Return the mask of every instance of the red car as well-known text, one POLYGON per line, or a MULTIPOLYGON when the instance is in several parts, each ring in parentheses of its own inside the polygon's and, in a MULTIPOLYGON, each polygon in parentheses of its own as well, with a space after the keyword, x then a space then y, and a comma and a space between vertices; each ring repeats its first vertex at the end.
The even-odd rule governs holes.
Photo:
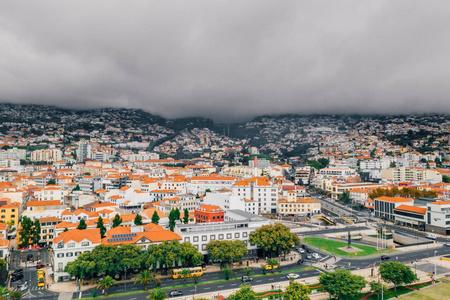
POLYGON ((43 264, 37 264, 36 267, 36 269, 40 269, 45 267, 45 265, 43 264))

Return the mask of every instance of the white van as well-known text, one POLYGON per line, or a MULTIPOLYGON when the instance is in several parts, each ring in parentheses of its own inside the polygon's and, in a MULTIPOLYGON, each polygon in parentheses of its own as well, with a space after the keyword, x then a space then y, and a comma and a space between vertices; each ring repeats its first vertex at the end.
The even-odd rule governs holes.
POLYGON ((437 234, 429 233, 427 235, 426 233, 426 238, 435 240, 437 236, 435 235, 437 234))

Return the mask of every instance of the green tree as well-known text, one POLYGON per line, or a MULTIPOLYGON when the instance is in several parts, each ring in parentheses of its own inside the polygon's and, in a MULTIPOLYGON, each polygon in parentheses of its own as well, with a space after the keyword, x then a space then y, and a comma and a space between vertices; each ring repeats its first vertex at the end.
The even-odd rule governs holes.
POLYGON ((271 267, 271 271, 273 274, 274 270, 274 267, 279 265, 278 261, 275 259, 270 259, 267 261, 267 265, 271 267))
POLYGON ((250 268, 248 267, 243 270, 247 277, 248 276, 252 273, 253 273, 253 270, 250 268))
POLYGON ((126 269, 129 270, 139 270, 142 265, 142 257, 143 251, 139 246, 131 244, 121 244, 117 249, 115 255, 115 259, 117 267, 121 271, 126 269))
POLYGON ((35 246, 39 242, 41 238, 40 234, 41 228, 39 220, 35 220, 32 230, 32 241, 35 246))
POLYGON ((63 232, 67 232, 68 230, 68 228, 66 226, 63 231, 63 232))
POLYGON ((111 276, 107 275, 102 279, 98 281, 98 284, 97 289, 104 289, 105 293, 104 293, 106 297, 107 295, 108 289, 116 283, 116 279, 115 281, 111 276))
POLYGON ((442 179, 443 177, 442 181, 445 183, 450 183, 450 176, 444 175, 442 175, 442 179))
POLYGON ((266 275, 267 271, 266 269, 266 265, 265 264, 261 264, 260 269, 261 267, 261 271, 263 275, 266 275))
POLYGON ((225 262, 240 261, 244 255, 248 252, 247 246, 246 246, 244 241, 237 240, 233 241, 225 240, 212 240, 206 245, 206 250, 211 260, 214 261, 219 260, 224 263, 225 262))
POLYGON ((7 263, 5 260, 0 258, 0 270, 3 270, 5 267, 7 263))
POLYGON ((97 222, 97 226, 96 227, 100 229, 101 236, 102 238, 105 237, 106 231, 106 227, 104 225, 103 219, 100 215, 97 222))
POLYGON ((410 267, 400 262, 396 261, 389 262, 383 263, 379 266, 379 272, 382 279, 386 282, 392 283, 394 284, 394 288, 396 291, 396 287, 402 284, 408 284, 412 283, 418 279, 415 273, 411 269, 410 267))
POLYGON ((147 296, 147 298, 151 298, 153 300, 163 300, 168 298, 166 292, 159 288, 157 288, 151 291, 149 296, 147 296))
POLYGON ((371 290, 374 294, 378 296, 381 292, 383 289, 383 292, 387 292, 388 291, 387 287, 380 282, 377 282, 373 281, 369 283, 371 290))
POLYGON ((143 225, 142 220, 142 216, 139 214, 137 214, 134 220, 134 224, 138 226, 141 225, 143 225))
POLYGON ((154 281, 155 277, 155 275, 148 270, 142 270, 137 276, 135 280, 135 285, 136 283, 140 283, 144 284, 144 291, 147 291, 147 286, 149 283, 154 281))
POLYGON ((237 291, 233 294, 229 295, 228 300, 254 300, 259 299, 256 297, 256 293, 253 290, 251 286, 252 285, 241 285, 239 290, 237 291))
POLYGON ((229 280, 231 276, 232 272, 232 271, 228 266, 223 268, 222 269, 221 271, 224 275, 225 280, 229 280))
POLYGON ((349 191, 345 191, 339 196, 339 200, 343 202, 344 203, 350 203, 352 199, 350 197, 350 193, 349 191))
POLYGON ((180 210, 177 208, 175 210, 176 219, 179 220, 180 220, 181 214, 180 210))
POLYGON ((285 291, 283 294, 283 299, 288 300, 308 300, 310 299, 309 295, 311 292, 310 288, 306 285, 295 282, 290 282, 289 286, 287 286, 285 291))
POLYGON ((200 253, 197 248, 188 242, 182 242, 177 248, 177 261, 179 261, 180 262, 182 266, 196 266, 200 264, 203 260, 204 258, 203 254, 200 253))
POLYGON ((122 219, 119 214, 116 214, 113 220, 113 224, 112 227, 114 228, 118 226, 122 223, 122 219))
POLYGON ((280 250, 287 255, 291 250, 294 245, 300 245, 300 240, 296 234, 290 232, 290 229, 284 225, 280 223, 276 223, 273 225, 265 225, 249 234, 249 242, 257 245, 261 248, 271 257, 276 256, 280 250))
POLYGON ((3 300, 7 298, 11 291, 9 290, 5 287, 0 286, 0 300, 3 300))
POLYGON ((55 179, 51 178, 47 183, 46 185, 55 185, 56 183, 55 179))
POLYGON ((33 232, 32 231, 33 224, 31 220, 31 219, 26 216, 25 215, 22 219, 21 226, 22 228, 19 233, 21 237, 22 240, 21 247, 25 247, 24 248, 29 246, 30 238, 33 232))
POLYGON ((82 230, 86 229, 87 227, 86 223, 84 219, 81 219, 78 226, 77 225, 77 229, 82 230))
POLYGON ((175 227, 177 218, 177 214, 175 210, 173 209, 172 209, 169 214, 169 229, 173 232, 175 227))
POLYGON ((319 282, 323 285, 323 289, 330 294, 330 296, 334 297, 338 299, 345 299, 349 298, 356 297, 361 290, 366 286, 366 282, 364 277, 358 275, 354 275, 348 270, 338 269, 333 272, 325 272, 321 274, 319 278, 319 282))
POLYGON ((183 278, 184 282, 185 285, 186 278, 190 276, 191 274, 191 270, 188 268, 183 268, 180 273, 180 274, 183 278))
POLYGON ((80 191, 81 189, 79 185, 77 183, 76 187, 72 190, 72 192, 76 191, 80 191))
POLYGON ((157 212, 155 210, 152 216, 151 222, 154 224, 158 225, 160 218, 157 212))
POLYGON ((184 210, 183 222, 184 224, 188 224, 189 222, 189 212, 187 208, 184 210))
POLYGON ((9 299, 12 300, 18 300, 22 299, 23 295, 20 291, 13 291, 9 293, 9 299))
POLYGON ((93 279, 96 274, 98 265, 97 267, 96 261, 93 258, 92 252, 86 252, 80 254, 75 261, 69 262, 65 267, 64 271, 68 273, 72 276, 81 279, 83 285, 84 279, 89 278, 93 279))

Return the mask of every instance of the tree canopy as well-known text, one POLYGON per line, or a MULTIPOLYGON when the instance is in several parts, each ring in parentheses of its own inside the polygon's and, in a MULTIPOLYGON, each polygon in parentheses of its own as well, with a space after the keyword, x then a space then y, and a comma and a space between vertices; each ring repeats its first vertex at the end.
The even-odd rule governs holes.
POLYGON ((288 300, 308 300, 310 299, 309 295, 311 292, 310 288, 306 285, 299 283, 295 282, 291 282, 286 288, 285 292, 283 294, 283 299, 288 300))
POLYGON ((112 227, 114 228, 118 226, 122 223, 122 219, 119 214, 116 214, 113 220, 113 222, 112 227))
POLYGON ((289 253, 294 245, 299 245, 300 241, 299 237, 295 234, 290 232, 290 229, 284 225, 280 223, 276 223, 273 225, 265 225, 253 232, 249 236, 249 242, 253 244, 257 244, 261 248, 271 257, 278 255, 279 251, 281 251, 284 253, 289 253))
POLYGON ((253 290, 251 285, 241 285, 239 290, 232 294, 226 299, 231 300, 254 300, 259 299, 256 297, 256 293, 253 290))
POLYGON ((228 240, 212 240, 206 245, 206 250, 209 256, 212 261, 220 260, 222 262, 226 262, 237 261, 241 260, 243 256, 247 253, 248 249, 244 242, 239 240, 232 241, 228 240))
POLYGON ((410 267, 400 262, 396 261, 387 262, 383 263, 379 266, 379 272, 382 279, 386 282, 393 283, 395 288, 400 285, 404 284, 408 284, 412 283, 418 279, 415 273, 411 269, 410 267))
POLYGON ((82 230, 86 229, 87 227, 86 223, 84 219, 81 219, 78 226, 77 225, 77 229, 82 230))
POLYGON ((416 188, 414 188, 404 187, 400 189, 397 187, 393 187, 390 189, 377 188, 368 194, 369 198, 373 199, 378 198, 383 196, 392 197, 401 197, 417 199, 421 197, 433 198, 437 198, 437 193, 434 191, 420 190, 416 188))
POLYGON ((157 212, 155 210, 154 212, 151 219, 153 221, 150 221, 154 224, 158 225, 160 218, 157 212))
POLYGON ((361 290, 366 286, 366 282, 363 276, 354 275, 348 270, 338 269, 333 272, 326 272, 321 274, 319 278, 319 282, 323 285, 323 289, 330 294, 330 296, 334 297, 338 299, 345 299, 349 298, 356 297, 361 290))
POLYGON ((137 214, 134 220, 134 224, 138 226, 141 225, 143 225, 142 218, 143 217, 139 214, 137 214))

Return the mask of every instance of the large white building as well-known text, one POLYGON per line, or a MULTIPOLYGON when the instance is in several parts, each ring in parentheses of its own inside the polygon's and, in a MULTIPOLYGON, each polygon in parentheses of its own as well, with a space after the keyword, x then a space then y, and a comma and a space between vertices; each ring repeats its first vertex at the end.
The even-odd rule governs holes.
POLYGON ((62 159, 62 151, 56 148, 48 148, 50 149, 46 149, 36 150, 32 152, 31 153, 31 161, 43 161, 52 162, 61 161, 62 159))
POLYGON ((278 185, 269 183, 267 180, 257 177, 253 177, 233 184, 232 189, 233 195, 238 196, 244 199, 254 200, 258 202, 258 208, 260 213, 271 213, 273 214, 277 212, 278 204, 278 185))
POLYGON ((183 242, 189 242, 197 248, 202 254, 206 255, 206 245, 212 240, 241 240, 245 242, 249 251, 248 255, 256 255, 257 247, 256 245, 251 245, 248 241, 250 233, 264 225, 269 225, 270 223, 269 219, 239 210, 229 210, 225 212, 225 222, 194 224, 177 224, 175 232, 181 236, 183 242))
POLYGON ((257 201, 249 199, 245 199, 239 196, 233 195, 231 191, 226 189, 223 189, 218 191, 214 191, 210 193, 206 193, 203 199, 203 204, 215 205, 220 206, 224 210, 240 210, 248 212, 255 214, 259 214, 259 206, 257 201))

